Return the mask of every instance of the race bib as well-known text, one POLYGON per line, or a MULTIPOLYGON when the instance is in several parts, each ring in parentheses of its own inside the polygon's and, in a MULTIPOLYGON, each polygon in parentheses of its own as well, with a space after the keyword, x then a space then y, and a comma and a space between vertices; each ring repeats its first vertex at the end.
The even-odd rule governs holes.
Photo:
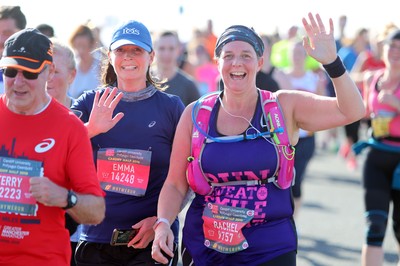
POLYGON ((97 156, 97 175, 102 188, 106 191, 110 191, 123 194, 137 196, 144 196, 146 192, 149 180, 151 156, 151 151, 129 149, 111 148, 104 149, 99 149, 97 156))
POLYGON ((36 204, 36 200, 29 191, 30 186, 29 179, 33 177, 37 178, 43 176, 43 171, 42 162, 30 160, 5 157, 0 157, 0 212, 6 212, 30 215, 34 215, 37 210, 36 204))
POLYGON ((376 117, 375 117, 371 120, 371 124, 373 131, 373 133, 374 137, 378 138, 387 137, 390 135, 389 125, 391 121, 394 118, 390 117, 386 117, 378 116, 376 117))
POLYGON ((203 213, 203 229, 205 237, 205 246, 222 253, 235 253, 248 248, 248 243, 242 233, 242 228, 254 218, 254 211, 248 209, 221 205, 217 204, 207 203, 203 213))

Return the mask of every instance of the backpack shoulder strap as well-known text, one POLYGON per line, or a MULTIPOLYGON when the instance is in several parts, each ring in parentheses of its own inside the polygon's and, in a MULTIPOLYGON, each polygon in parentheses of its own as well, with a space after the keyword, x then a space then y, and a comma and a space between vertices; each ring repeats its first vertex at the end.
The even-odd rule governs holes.
POLYGON ((282 110, 281 109, 274 94, 272 92, 264 90, 259 90, 261 95, 261 103, 264 116, 268 121, 269 125, 269 131, 274 132, 273 139, 276 144, 290 145, 289 138, 286 129, 282 110))
POLYGON ((274 94, 268 91, 264 90, 260 90, 262 108, 264 116, 267 121, 267 125, 270 132, 275 133, 272 135, 272 139, 277 148, 278 154, 279 167, 278 168, 274 175, 276 178, 274 182, 276 186, 282 189, 288 188, 293 184, 295 175, 294 162, 295 149, 290 143, 289 138, 285 124, 283 113, 280 107, 274 94))
POLYGON ((200 153, 205 137, 207 136, 209 121, 212 109, 214 106, 221 92, 214 92, 204 96, 197 100, 192 110, 193 133, 192 138, 192 157, 193 155, 196 159, 200 153))
POLYGON ((209 126, 209 121, 212 110, 221 92, 215 92, 206 95, 197 100, 193 107, 192 112, 192 119, 193 125, 191 147, 191 155, 188 159, 189 163, 187 169, 187 179, 190 186, 193 191, 201 195, 206 195, 210 193, 212 189, 201 168, 200 163, 200 158, 201 151, 204 145, 208 130, 209 126))

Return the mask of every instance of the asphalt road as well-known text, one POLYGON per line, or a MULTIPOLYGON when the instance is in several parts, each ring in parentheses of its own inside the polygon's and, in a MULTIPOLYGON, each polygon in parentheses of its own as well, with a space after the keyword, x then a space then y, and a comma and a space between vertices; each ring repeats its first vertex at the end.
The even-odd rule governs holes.
MULTIPOLYGON (((361 171, 365 154, 361 154, 358 158, 358 168, 354 171, 350 171, 342 158, 335 153, 324 150, 318 149, 309 167, 303 188, 304 196, 303 206, 300 210, 296 221, 299 237, 298 266, 323 266, 327 265, 344 266, 361 265, 360 255, 365 236, 365 230, 363 196, 361 181, 361 171)), ((385 266, 395 266, 398 260, 398 250, 390 222, 387 228, 384 245, 385 255, 385 266)))

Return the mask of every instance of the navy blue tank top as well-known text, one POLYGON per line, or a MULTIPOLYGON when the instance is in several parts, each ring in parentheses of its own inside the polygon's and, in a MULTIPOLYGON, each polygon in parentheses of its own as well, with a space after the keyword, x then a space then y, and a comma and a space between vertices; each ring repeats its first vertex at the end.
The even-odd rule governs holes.
MULTIPOLYGON (((213 192, 208 196, 196 195, 187 213, 183 233, 183 240, 184 244, 193 258, 196 265, 210 265, 221 260, 221 265, 243 265, 251 257, 255 265, 259 264, 286 252, 297 249, 295 226, 292 219, 293 210, 290 189, 281 190, 272 183, 262 185, 230 185, 214 187, 213 192), (203 224, 202 215, 206 203, 214 203, 227 206, 246 208, 254 211, 254 217, 242 231, 249 244, 249 248, 240 252, 228 255, 212 251, 204 245, 204 233, 201 229, 203 224)), ((220 183, 238 180, 254 180, 265 179, 274 175, 278 164, 278 159, 275 146, 271 139, 257 138, 259 139, 228 143, 211 142, 205 145, 201 158, 201 164, 204 172, 211 182, 220 183)), ((209 125, 209 135, 216 137, 223 136, 216 130, 216 121, 220 104, 218 100, 211 113, 209 125)), ((262 132, 268 129, 263 127, 261 121, 263 114, 259 100, 251 123, 257 130, 262 132)))

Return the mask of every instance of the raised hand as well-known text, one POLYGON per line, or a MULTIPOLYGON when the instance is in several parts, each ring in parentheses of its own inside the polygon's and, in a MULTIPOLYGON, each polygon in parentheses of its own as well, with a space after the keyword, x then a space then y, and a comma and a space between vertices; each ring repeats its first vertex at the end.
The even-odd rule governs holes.
POLYGON ((323 64, 327 64, 331 63, 335 60, 337 56, 336 45, 334 37, 334 28, 332 19, 329 19, 329 32, 327 32, 321 18, 319 14, 314 17, 312 13, 309 13, 308 16, 310 22, 308 22, 306 18, 302 18, 302 22, 308 36, 303 37, 303 45, 309 55, 315 59, 319 62, 323 64))
POLYGON ((86 125, 89 132, 89 137, 95 136, 101 133, 105 133, 116 125, 122 118, 124 114, 120 112, 113 117, 113 113, 117 105, 123 96, 122 92, 117 94, 118 91, 116 87, 111 90, 108 86, 100 98, 100 91, 96 91, 92 109, 89 119, 88 123, 86 125))

